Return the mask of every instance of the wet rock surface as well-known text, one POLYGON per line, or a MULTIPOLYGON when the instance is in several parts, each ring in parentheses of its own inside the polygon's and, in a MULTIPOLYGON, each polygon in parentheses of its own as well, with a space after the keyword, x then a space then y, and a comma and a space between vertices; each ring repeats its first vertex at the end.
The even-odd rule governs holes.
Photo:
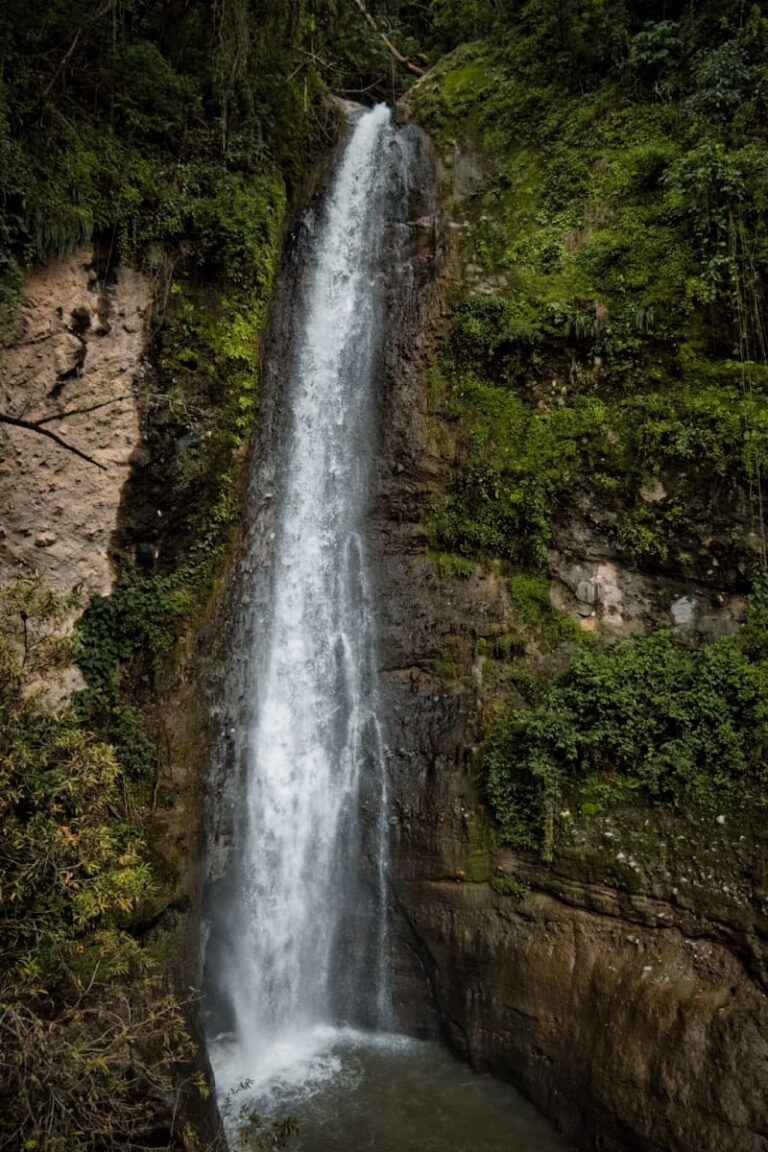
MULTIPOLYGON (((766 955, 768 881, 765 832, 757 826, 731 827, 723 818, 697 822, 675 814, 632 810, 588 818, 561 812, 553 863, 500 849, 479 795, 480 747, 485 709, 476 639, 492 634, 510 614, 504 584, 492 571, 463 577, 439 574, 428 556, 427 521, 442 488, 446 437, 434 437, 424 369, 426 351, 440 326, 456 265, 450 216, 426 195, 414 208, 413 259, 391 301, 379 415, 381 434, 377 498, 371 522, 379 607, 379 645, 394 802, 393 869, 400 942, 397 983, 400 1022, 420 1033, 442 1029, 455 1048, 479 1067, 514 1080, 582 1148, 628 1152, 764 1152, 768 1147, 768 1013, 766 955)), ((737 597, 711 601, 718 592, 622 570, 592 531, 574 523, 559 539, 552 560, 554 600, 594 627, 632 635, 662 624, 711 636, 733 630, 744 608, 737 597)), ((429 160, 426 154, 422 188, 429 187, 429 160)))

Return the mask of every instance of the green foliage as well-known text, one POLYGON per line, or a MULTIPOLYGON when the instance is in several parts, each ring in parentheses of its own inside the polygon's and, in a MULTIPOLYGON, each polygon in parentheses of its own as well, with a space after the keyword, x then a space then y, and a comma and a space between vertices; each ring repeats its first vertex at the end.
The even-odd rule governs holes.
POLYGON ((518 302, 500 296, 474 294, 454 311, 450 333, 452 351, 456 359, 474 371, 510 384, 521 377, 530 363, 530 354, 535 338, 534 323, 518 302))
POLYGON ((718 546, 744 579, 752 573, 750 536, 762 537, 765 461, 768 138, 759 114, 765 89, 766 17, 704 2, 693 8, 617 3, 562 5, 549 0, 522 0, 511 7, 445 3, 439 7, 439 20, 453 12, 456 33, 476 15, 481 40, 461 44, 420 81, 410 98, 416 114, 450 156, 453 139, 464 138, 477 154, 484 176, 464 205, 469 227, 462 235, 462 256, 481 288, 457 301, 438 362, 442 388, 434 409, 456 425, 457 454, 447 499, 435 514, 435 543, 468 557, 496 555, 543 568, 555 520, 572 516, 575 497, 603 510, 613 542, 629 561, 668 568, 680 562, 688 576, 712 559, 706 521, 737 519, 718 546), (661 473, 671 478, 673 493, 658 507, 648 507, 640 492, 646 478, 661 473))
POLYGON ((433 530, 441 548, 463 555, 498 555, 541 569, 546 563, 553 507, 557 494, 568 486, 581 463, 583 438, 604 425, 606 417, 604 404, 584 396, 574 405, 534 411, 516 393, 467 373, 451 381, 447 411, 462 429, 464 455, 453 479, 452 490, 435 515, 433 530))
POLYGON ((95 596, 78 622, 79 644, 78 663, 92 685, 114 686, 121 665, 127 663, 139 653, 158 655, 168 651, 176 642, 178 625, 192 604, 193 591, 187 579, 188 573, 180 570, 172 576, 155 580, 145 579, 117 590, 108 597, 95 596))
POLYGON ((524 898, 527 894, 529 890, 529 886, 510 874, 504 873, 499 873, 492 878, 490 882, 491 888, 500 895, 519 900, 524 898))
POLYGON ((0 908, 3 922, 3 965, 0 984, 0 1139, 6 1146, 59 1152, 141 1148, 164 1121, 164 1098, 177 1093, 193 1048, 185 1027, 183 1006, 167 993, 152 963, 130 931, 131 922, 153 887, 142 830, 142 818, 128 802, 122 771, 113 748, 92 735, 74 706, 52 714, 35 682, 69 659, 70 653, 58 637, 74 605, 35 582, 20 582, 4 590, 0 622, 0 908))
MULTIPOLYGON (((314 150, 329 138, 323 79, 343 85, 350 77, 346 56, 350 44, 332 0, 309 5, 302 0, 289 3, 192 0, 170 18, 161 0, 141 0, 119 9, 108 4, 93 12, 66 0, 52 4, 8 2, 0 18, 3 69, 0 79, 0 269, 3 298, 12 303, 23 266, 64 254, 94 237, 113 261, 117 255, 148 258, 157 242, 174 247, 206 271, 235 273, 234 282, 250 282, 259 277, 265 198, 274 205, 274 182, 296 187, 314 150)), ((357 42, 374 45, 381 65, 382 44, 361 20, 357 42)))
POLYGON ((497 6, 492 0, 432 0, 432 32, 438 45, 449 48, 466 41, 479 39, 492 31, 496 22, 497 6))
POLYGON ((157 44, 145 39, 132 43, 122 42, 116 46, 110 61, 110 69, 113 88, 113 114, 115 118, 115 127, 121 136, 156 143, 173 144, 175 135, 186 132, 191 114, 202 114, 199 90, 192 77, 179 74, 157 44))
POLYGON ((554 608, 551 601, 548 581, 541 576, 519 571, 509 578, 509 595, 513 618, 517 624, 532 635, 544 651, 552 650, 560 643, 575 640, 578 636, 578 628, 569 615, 554 608))
POLYGON ((594 646, 581 650, 567 669, 552 681, 537 707, 512 712, 498 721, 489 743, 487 757, 487 791, 503 837, 510 843, 552 851, 552 825, 555 809, 565 791, 582 788, 587 802, 598 789, 603 801, 635 798, 644 803, 662 803, 712 812, 763 802, 768 777, 768 715, 765 705, 768 682, 768 663, 731 637, 692 651, 679 646, 669 633, 662 632, 611 648, 594 646))

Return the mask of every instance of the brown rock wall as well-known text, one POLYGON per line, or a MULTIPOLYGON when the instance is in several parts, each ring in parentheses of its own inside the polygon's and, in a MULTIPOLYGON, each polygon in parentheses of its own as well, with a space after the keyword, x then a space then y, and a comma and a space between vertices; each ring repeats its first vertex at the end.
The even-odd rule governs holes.
MULTIPOLYGON (((768 1000, 766 996, 766 840, 759 828, 732 828, 636 811, 585 822, 560 814, 555 862, 501 852, 479 794, 479 755, 486 703, 476 642, 509 620, 505 581, 492 572, 463 577, 439 574, 427 556, 429 510, 440 494, 450 429, 435 437, 428 401, 425 354, 441 327, 452 278, 459 274, 449 220, 434 201, 415 212, 412 268, 391 303, 380 417, 382 434, 377 505, 371 525, 377 573, 383 691, 395 805, 393 868, 402 947, 397 971, 400 1020, 417 1032, 436 1027, 424 993, 428 989, 441 1026, 455 1047, 478 1066, 513 1080, 582 1147, 610 1152, 764 1152, 768 1149, 768 1000), (511 896, 501 891, 505 878, 513 881, 511 896)), ((667 580, 661 589, 617 575, 623 615, 643 629, 654 624, 657 604, 667 616, 681 593, 667 580)), ((554 560, 563 588, 575 598, 605 558, 577 548, 554 560)), ((741 606, 734 600, 724 630, 732 628, 741 606)))

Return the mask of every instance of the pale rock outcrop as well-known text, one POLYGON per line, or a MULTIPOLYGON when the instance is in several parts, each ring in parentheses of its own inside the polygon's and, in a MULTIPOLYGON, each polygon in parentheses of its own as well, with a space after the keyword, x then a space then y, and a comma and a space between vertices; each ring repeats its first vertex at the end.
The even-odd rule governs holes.
MULTIPOLYGON (((110 538, 116 526, 121 495, 141 433, 136 388, 143 371, 146 320, 150 302, 150 283, 143 273, 123 266, 107 283, 98 279, 90 247, 29 273, 10 342, 0 349, 0 412, 33 422, 46 418, 45 427, 96 461, 92 464, 36 432, 0 424, 0 583, 37 576, 61 594, 76 591, 82 607, 94 593, 109 594, 114 576, 109 557, 110 538), (61 412, 65 418, 48 420, 61 412)), ((57 690, 60 700, 80 684, 78 675, 70 670, 57 690)))

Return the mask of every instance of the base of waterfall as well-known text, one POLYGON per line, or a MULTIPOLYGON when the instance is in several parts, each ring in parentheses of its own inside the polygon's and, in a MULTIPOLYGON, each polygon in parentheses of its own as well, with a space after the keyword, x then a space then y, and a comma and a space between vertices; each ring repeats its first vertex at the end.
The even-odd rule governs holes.
POLYGON ((256 1114, 264 1126, 289 1118, 296 1128, 287 1145, 291 1152, 392 1152, 444 1152, 448 1148, 469 1152, 567 1152, 568 1147, 538 1111, 513 1088, 489 1076, 480 1075, 456 1059, 442 1044, 394 1034, 318 1025, 300 1033, 284 1034, 262 1048, 260 1057, 248 1060, 241 1046, 223 1036, 211 1049, 219 1102, 231 1149, 243 1147, 243 1131, 256 1114))

